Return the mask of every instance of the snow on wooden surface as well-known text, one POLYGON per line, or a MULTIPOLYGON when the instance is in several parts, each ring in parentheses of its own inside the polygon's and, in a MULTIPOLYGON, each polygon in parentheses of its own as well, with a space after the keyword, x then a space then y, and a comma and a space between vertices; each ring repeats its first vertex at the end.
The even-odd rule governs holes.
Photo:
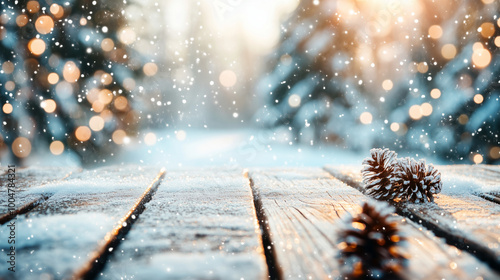
MULTIPOLYGON (((30 167, 28 168, 16 168, 15 173, 15 208, 19 208, 28 203, 41 197, 40 194, 35 193, 31 193, 28 191, 32 188, 57 181, 67 177, 72 173, 78 173, 80 170, 76 168, 54 167, 49 168, 45 167, 30 167)), ((8 176, 6 173, 0 176, 0 182, 2 182, 2 189, 0 197, 0 216, 7 214, 8 210, 7 195, 7 188, 8 176)))
MULTIPOLYGON (((359 205, 368 198, 356 190, 339 181, 321 169, 286 169, 251 170, 249 176, 253 181, 256 198, 261 201, 263 211, 268 223, 270 239, 273 243, 273 250, 279 271, 284 279, 310 278, 317 279, 337 278, 339 274, 339 264, 336 258, 338 253, 337 246, 336 233, 339 228, 338 222, 346 212, 354 214, 359 205)), ((478 276, 493 278, 497 276, 485 265, 470 255, 444 243, 441 239, 437 238, 431 233, 412 222, 400 217, 400 223, 401 229, 408 238, 409 244, 405 249, 405 253, 411 257, 407 271, 403 272, 403 277, 409 279, 473 279, 478 276)))
POLYGON ((121 245, 117 248, 103 272, 101 279, 267 279, 267 272, 260 233, 255 213, 253 200, 249 183, 240 170, 236 171, 226 171, 219 169, 198 169, 181 171, 168 171, 163 183, 136 222, 121 245))
MULTIPOLYGON (((39 279, 44 275, 49 275, 58 279, 70 278, 74 271, 84 264, 106 235, 129 209, 156 175, 160 169, 146 169, 135 166, 127 167, 111 167, 71 174, 65 181, 48 184, 30 189, 31 194, 54 194, 46 202, 38 206, 26 215, 18 216, 16 223, 17 228, 16 253, 18 262, 15 274, 6 274, 10 272, 5 269, 0 270, 0 278, 15 279, 39 279)), ((5 225, 0 227, 1 249, 5 251, 8 245, 2 241, 7 240, 8 229, 5 225)))
MULTIPOLYGON (((469 247, 480 257, 492 262, 494 266, 500 265, 500 205, 482 198, 476 195, 486 192, 498 191, 500 187, 500 181, 496 180, 497 173, 485 172, 481 166, 436 166, 442 173, 443 187, 442 192, 435 197, 435 203, 426 203, 422 204, 410 203, 400 204, 400 208, 410 215, 413 215, 427 224, 440 234, 448 238, 450 243, 454 243, 458 246, 469 247)), ((362 190, 360 168, 353 167, 349 168, 332 166, 328 166, 324 168, 334 176, 358 189, 362 190)))

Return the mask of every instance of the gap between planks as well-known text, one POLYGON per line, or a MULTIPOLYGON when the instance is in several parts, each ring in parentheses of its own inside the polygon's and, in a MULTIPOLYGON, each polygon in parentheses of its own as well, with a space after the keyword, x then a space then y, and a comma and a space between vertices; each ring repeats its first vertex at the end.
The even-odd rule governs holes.
POLYGON ((145 204, 151 200, 162 181, 165 176, 166 172, 164 168, 162 168, 157 176, 147 188, 141 196, 126 214, 120 220, 117 224, 111 231, 107 233, 104 239, 104 243, 95 251, 85 265, 78 270, 73 276, 73 279, 94 279, 104 267, 108 259, 113 252, 115 248, 119 245, 121 241, 126 235, 134 223, 145 208, 145 204))
MULTIPOLYGON (((411 208, 411 204, 396 202, 391 203, 396 209, 397 214, 408 218, 418 224, 420 224, 433 232, 436 236, 444 238, 447 243, 460 249, 466 251, 472 255, 488 264, 495 271, 500 272, 500 259, 494 251, 486 245, 470 238, 465 234, 448 228, 442 223, 428 215, 428 212, 418 212, 417 205, 411 208)), ((361 173, 350 168, 342 171, 340 167, 330 166, 326 166, 322 168, 334 177, 342 181, 347 185, 366 195, 363 187, 361 173)), ((481 194, 473 193, 471 196, 479 197, 497 204, 499 201, 497 197, 486 194, 481 194)), ((481 169, 496 173, 499 173, 495 170, 479 167, 481 169)), ((439 202, 439 198, 435 198, 435 202, 439 202)), ((442 171, 447 172, 445 167, 442 171)))

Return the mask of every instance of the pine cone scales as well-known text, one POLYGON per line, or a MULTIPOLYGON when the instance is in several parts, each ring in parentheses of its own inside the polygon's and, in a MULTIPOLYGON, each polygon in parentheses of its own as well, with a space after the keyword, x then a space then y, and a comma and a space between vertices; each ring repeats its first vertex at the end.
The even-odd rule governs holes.
POLYGON ((351 219, 346 220, 346 228, 339 233, 339 245, 341 261, 343 272, 349 279, 374 278, 387 278, 391 273, 393 277, 405 264, 405 257, 399 252, 398 247, 405 239, 399 235, 397 224, 391 218, 392 209, 380 203, 365 203, 362 207, 362 212, 357 216, 351 219))
POLYGON ((417 161, 411 158, 405 158, 398 161, 398 163, 394 169, 394 175, 390 180, 397 190, 396 193, 396 197, 406 201, 415 202, 421 202, 434 201, 433 195, 439 193, 442 187, 441 176, 440 172, 431 165, 427 166, 423 160, 417 161))
POLYGON ((376 198, 377 199, 394 199, 396 192, 391 180, 393 176, 394 166, 397 161, 397 155, 395 152, 388 149, 370 149, 371 157, 367 158, 363 161, 364 168, 362 169, 363 181, 367 194, 376 198))

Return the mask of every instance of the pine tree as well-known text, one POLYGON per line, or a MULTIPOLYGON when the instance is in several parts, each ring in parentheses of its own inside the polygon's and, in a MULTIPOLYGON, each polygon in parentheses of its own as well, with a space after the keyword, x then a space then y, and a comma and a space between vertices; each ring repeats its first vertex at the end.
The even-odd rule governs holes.
POLYGON ((97 154, 103 155, 103 151, 112 152, 114 147, 121 142, 125 134, 133 132, 137 123, 135 113, 132 109, 130 96, 135 86, 135 79, 141 69, 141 62, 132 58, 130 49, 127 45, 133 42, 135 34, 132 30, 126 27, 122 11, 124 5, 122 1, 93 1, 89 0, 57 1, 40 0, 20 1, 5 0, 2 4, 1 16, 0 42, 2 49, 0 56, 2 71, 0 81, 2 113, 2 140, 12 153, 14 159, 18 161, 30 154, 31 147, 49 149, 56 155, 68 148, 77 152, 83 162, 92 162, 97 154))
POLYGON ((331 142, 339 146, 357 149, 378 146, 435 153, 451 161, 470 160, 489 163, 498 162, 500 155, 500 107, 499 97, 500 51, 500 2, 461 0, 439 3, 428 0, 418 2, 404 1, 331 1, 303 1, 295 13, 284 23, 280 45, 269 60, 270 73, 261 80, 258 90, 268 98, 268 103, 258 115, 258 121, 269 127, 288 126, 295 132, 295 141, 308 140, 305 133, 312 130, 316 141, 331 142))

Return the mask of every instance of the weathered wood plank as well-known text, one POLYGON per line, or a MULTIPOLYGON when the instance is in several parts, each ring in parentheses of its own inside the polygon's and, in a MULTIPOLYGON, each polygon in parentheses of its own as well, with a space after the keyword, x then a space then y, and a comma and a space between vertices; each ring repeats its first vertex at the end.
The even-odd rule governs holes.
POLYGON ((106 279, 131 278, 138 279, 267 279, 267 272, 258 224, 255 213, 251 191, 248 180, 242 176, 241 171, 222 171, 214 169, 210 170, 169 171, 162 185, 128 234, 125 240, 116 249, 105 269, 99 278, 106 279))
MULTIPOLYGON (((35 201, 45 201, 47 197, 44 197, 39 194, 34 194, 26 191, 30 189, 30 188, 39 186, 67 178, 70 174, 82 171, 78 168, 66 167, 30 167, 28 168, 16 168, 15 173, 15 181, 14 179, 15 187, 15 207, 18 212, 26 212, 27 208, 35 206, 35 201)), ((6 222, 12 217, 9 217, 7 188, 8 176, 7 173, 0 176, 0 182, 2 182, 2 190, 0 193, 0 225, 6 222)))
MULTIPOLYGON (((475 173, 480 174, 480 170, 475 170, 475 166, 459 167, 451 167, 437 166, 442 175, 443 185, 442 192, 436 196, 435 203, 416 204, 412 203, 401 203, 397 205, 403 214, 416 221, 420 221, 427 227, 434 231, 437 235, 445 237, 449 243, 466 250, 489 263, 492 267, 498 269, 500 265, 500 205, 481 198, 475 195, 482 188, 472 185, 477 184, 487 184, 487 182, 476 181, 481 177, 474 177, 462 180, 459 176, 468 177, 475 173)), ((343 167, 328 166, 324 168, 338 179, 342 180, 363 192, 361 179, 360 167, 350 169, 343 167)))
MULTIPOLYGON (((41 204, 25 215, 19 216, 16 221, 16 254, 17 258, 16 273, 7 275, 7 270, 0 270, 0 278, 17 279, 40 279, 43 274, 58 279, 65 279, 70 278, 74 272, 93 256, 93 253, 105 239, 106 234, 112 230, 120 220, 131 208, 157 174, 159 169, 145 169, 134 166, 124 167, 113 167, 85 171, 71 176, 66 181, 51 183, 40 187, 30 188, 29 193, 36 194, 52 195, 51 199, 41 204)), ((7 240, 8 229, 5 225, 0 227, 0 240, 7 240)), ((1 250, 7 250, 7 244, 1 242, 1 250)))
MULTIPOLYGON (((272 169, 268 170, 254 170, 249 173, 256 197, 262 204, 262 210, 268 223, 268 230, 272 244, 272 250, 283 279, 322 279, 339 278, 339 264, 336 258, 338 253, 336 235, 339 226, 338 221, 347 212, 354 214, 359 205, 368 198, 356 190, 346 185, 320 169, 272 169)), ((473 279, 477 276, 494 278, 498 276, 482 263, 470 255, 448 245, 428 231, 405 218, 399 217, 400 228, 408 238, 409 245, 404 252, 411 257, 407 271, 402 274, 404 279, 473 279)))

